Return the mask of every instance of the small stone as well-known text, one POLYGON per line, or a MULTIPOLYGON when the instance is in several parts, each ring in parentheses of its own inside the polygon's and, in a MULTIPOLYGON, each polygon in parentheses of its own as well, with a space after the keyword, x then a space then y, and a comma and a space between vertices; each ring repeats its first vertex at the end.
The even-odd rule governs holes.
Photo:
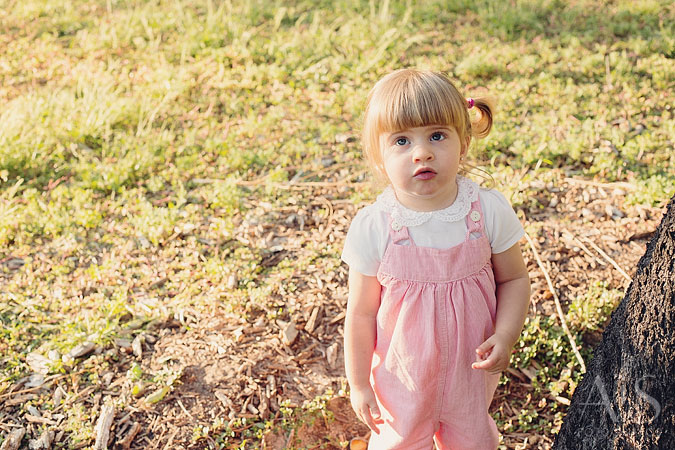
POLYGON ((615 220, 622 218, 625 216, 623 212, 614 206, 608 204, 605 210, 605 211, 607 215, 608 216, 615 220))
POLYGON ((44 374, 40 373, 36 373, 31 375, 28 380, 25 384, 24 386, 27 388, 32 388, 41 386, 45 383, 45 379, 44 374))
POLYGON ((141 248, 146 249, 150 248, 152 245, 150 241, 144 236, 139 236, 138 239, 138 244, 141 248))
POLYGON ((142 356, 143 350, 142 345, 144 342, 144 337, 142 334, 137 336, 136 337, 131 344, 133 353, 136 357, 141 358, 142 358, 142 356))
POLYGON ((324 157, 322 158, 321 159, 321 165, 325 168, 329 167, 334 164, 335 164, 336 160, 332 157, 324 157))
POLYGON ((33 416, 40 418, 42 417, 42 415, 38 409, 34 406, 33 405, 29 405, 27 408, 27 411, 33 416))
POLYGON ((26 357, 26 362, 33 371, 45 375, 48 373, 52 363, 48 358, 41 354, 36 352, 30 352, 26 357))
POLYGON ((10 270, 17 270, 25 265, 25 261, 23 259, 19 258, 10 258, 10 259, 4 262, 3 264, 7 266, 10 270))
POLYGON ((114 373, 112 372, 106 372, 102 377, 102 382, 103 386, 108 387, 111 383, 114 377, 114 373))
POLYGON ((115 340, 115 344, 117 347, 126 351, 131 351, 132 349, 132 344, 130 340, 122 338, 119 338, 115 340))
POLYGON ((294 342, 297 337, 298 333, 295 322, 292 321, 282 328, 282 340, 287 346, 291 346, 294 342))
POLYGON ((549 207, 553 208, 557 206, 559 202, 559 200, 557 196, 552 196, 550 201, 549 203, 549 207))
POLYGON ((61 401, 65 395, 65 391, 59 386, 58 385, 54 392, 53 397, 53 402, 55 407, 57 407, 60 405, 61 401))
POLYGON ((68 355, 74 359, 82 357, 87 355, 96 349, 96 344, 90 341, 86 341, 83 343, 78 345, 71 350, 68 355))
POLYGON ((238 284, 238 279, 236 275, 237 274, 232 274, 228 277, 227 282, 227 288, 230 290, 232 290, 236 288, 238 284))

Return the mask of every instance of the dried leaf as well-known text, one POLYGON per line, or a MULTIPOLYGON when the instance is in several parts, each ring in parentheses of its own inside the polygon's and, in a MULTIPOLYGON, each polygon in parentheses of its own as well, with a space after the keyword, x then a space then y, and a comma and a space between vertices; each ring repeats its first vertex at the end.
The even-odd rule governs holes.
POLYGON ((153 404, 157 403, 163 399, 170 390, 170 387, 166 386, 162 388, 149 395, 144 399, 148 403, 153 404))

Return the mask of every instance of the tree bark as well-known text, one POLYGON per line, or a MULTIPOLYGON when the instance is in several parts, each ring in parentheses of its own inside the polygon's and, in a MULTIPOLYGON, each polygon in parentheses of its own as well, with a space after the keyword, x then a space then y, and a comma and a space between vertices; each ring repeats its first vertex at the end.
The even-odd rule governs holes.
POLYGON ((675 449, 675 332, 673 328, 675 317, 675 195, 669 202, 666 213, 638 265, 637 272, 623 299, 614 312, 586 373, 574 393, 570 407, 554 444, 553 450, 572 449, 675 449))

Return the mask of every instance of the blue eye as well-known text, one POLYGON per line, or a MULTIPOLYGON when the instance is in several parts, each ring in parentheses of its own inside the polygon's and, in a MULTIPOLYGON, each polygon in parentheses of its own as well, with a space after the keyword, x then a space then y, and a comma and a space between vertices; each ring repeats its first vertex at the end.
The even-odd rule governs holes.
POLYGON ((437 132, 432 134, 431 139, 433 141, 440 141, 446 138, 445 137, 443 134, 444 133, 437 132))
POLYGON ((395 145, 402 146, 406 145, 409 142, 407 138, 403 137, 400 137, 395 140, 395 145))

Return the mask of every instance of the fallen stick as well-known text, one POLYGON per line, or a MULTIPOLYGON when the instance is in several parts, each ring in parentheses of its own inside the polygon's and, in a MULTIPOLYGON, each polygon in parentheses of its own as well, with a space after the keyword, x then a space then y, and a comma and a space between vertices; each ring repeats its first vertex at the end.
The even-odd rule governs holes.
POLYGON ((131 428, 127 434, 124 438, 119 444, 120 444, 123 450, 129 450, 132 443, 137 434, 141 430, 141 426, 138 422, 134 422, 131 428))
POLYGON ((95 440, 94 450, 107 450, 107 444, 109 439, 110 427, 111 427, 115 412, 113 404, 106 404, 101 407, 101 412, 95 428, 96 432, 96 442, 95 440))
POLYGON ((571 345, 573 351, 582 369, 582 373, 586 373, 586 367, 583 359, 579 352, 574 339, 567 325, 558 296, 550 278, 548 271, 541 260, 532 240, 526 232, 525 237, 532 250, 536 260, 546 279, 549 289, 553 296, 558 316, 561 322, 561 325, 571 345))
POLYGON ((7 438, 0 447, 0 450, 17 450, 25 434, 26 430, 25 428, 20 428, 11 432, 7 438))
POLYGON ((611 257, 592 241, 585 237, 581 238, 590 245, 601 255, 611 264, 612 264, 623 277, 630 282, 632 281, 630 277, 611 257))
POLYGON ((597 262, 602 266, 606 266, 606 263, 591 252, 579 239, 579 238, 569 232, 565 230, 563 233, 570 238, 592 259, 597 262))

